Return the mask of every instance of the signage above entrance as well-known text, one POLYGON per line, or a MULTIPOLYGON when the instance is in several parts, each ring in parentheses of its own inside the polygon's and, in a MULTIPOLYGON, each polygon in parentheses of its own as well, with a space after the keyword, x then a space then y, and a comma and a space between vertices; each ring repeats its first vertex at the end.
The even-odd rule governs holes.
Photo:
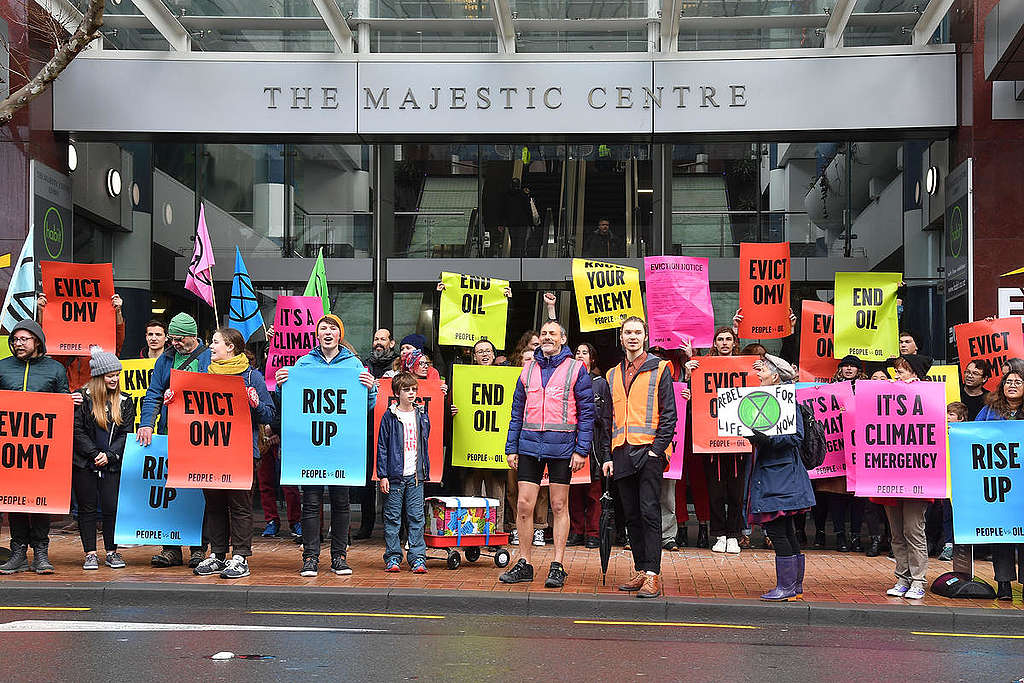
POLYGON ((106 133, 268 134, 492 136, 496 135, 649 134, 931 129, 956 126, 955 54, 932 49, 914 53, 835 56, 800 56, 717 59, 621 57, 598 61, 504 59, 481 55, 470 59, 425 61, 412 55, 402 61, 362 56, 353 60, 237 61, 229 59, 79 56, 54 85, 54 129, 106 133), (125 90, 125 84, 147 84, 125 90))

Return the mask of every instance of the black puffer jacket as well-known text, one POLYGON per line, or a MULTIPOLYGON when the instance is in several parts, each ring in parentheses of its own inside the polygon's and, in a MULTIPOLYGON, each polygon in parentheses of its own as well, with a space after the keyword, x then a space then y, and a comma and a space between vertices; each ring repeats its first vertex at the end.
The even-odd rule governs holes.
MULTIPOLYGON (((40 356, 22 360, 13 355, 0 361, 0 390, 57 393, 69 393, 67 373, 63 365, 46 354, 45 337, 40 326, 33 321, 28 320, 17 323, 11 332, 11 340, 17 331, 24 330, 34 335, 39 340, 40 356)), ((14 349, 11 343, 12 354, 14 349)))
POLYGON ((92 411, 92 400, 88 388, 83 387, 78 393, 82 394, 84 400, 75 410, 73 464, 76 468, 112 472, 120 471, 127 435, 135 426, 135 405, 130 396, 121 393, 121 425, 114 424, 110 418, 109 406, 107 412, 109 429, 100 431, 92 411), (94 460, 101 451, 107 454, 108 464, 101 468, 95 467, 94 460))

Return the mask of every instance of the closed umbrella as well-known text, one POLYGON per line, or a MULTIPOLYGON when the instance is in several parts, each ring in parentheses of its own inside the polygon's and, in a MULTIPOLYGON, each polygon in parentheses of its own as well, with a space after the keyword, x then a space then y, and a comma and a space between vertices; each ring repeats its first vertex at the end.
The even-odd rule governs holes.
POLYGON ((599 547, 601 566, 603 576, 602 585, 606 584, 606 576, 611 552, 614 523, 614 506, 612 497, 608 489, 608 477, 604 477, 604 490, 600 499, 601 509, 599 524, 599 547))

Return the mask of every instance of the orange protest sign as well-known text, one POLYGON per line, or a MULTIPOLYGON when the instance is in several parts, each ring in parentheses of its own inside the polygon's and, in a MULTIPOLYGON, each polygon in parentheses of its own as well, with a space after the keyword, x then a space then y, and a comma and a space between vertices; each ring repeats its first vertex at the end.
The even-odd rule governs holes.
POLYGON ((978 361, 986 378, 985 389, 991 391, 997 387, 1003 367, 1008 359, 1024 357, 1024 333, 1019 317, 977 321, 954 326, 954 330, 961 373, 971 361, 978 361))
POLYGON ((27 393, 12 391, 0 391, 0 502, 0 512, 38 512, 50 514, 65 514, 69 512, 71 492, 72 450, 74 423, 74 406, 70 394, 27 393))
POLYGON ((792 333, 790 317, 790 251, 789 242, 768 244, 758 243, 740 243, 739 297, 743 317, 739 324, 739 336, 746 338, 783 338, 792 333))
POLYGON ((170 386, 175 398, 168 407, 168 465, 167 486, 185 488, 235 489, 244 490, 251 488, 253 479, 253 445, 250 409, 242 376, 219 375, 171 370, 170 386))
MULTIPOLYGON (((425 406, 430 423, 430 431, 428 439, 428 454, 430 465, 430 482, 440 482, 442 478, 444 461, 443 435, 445 395, 441 390, 441 380, 426 380, 418 379, 417 405, 425 406)), ((373 466, 371 474, 372 481, 378 480, 376 473, 376 458, 380 424, 385 411, 390 405, 398 403, 398 398, 392 394, 391 378, 384 378, 379 381, 377 399, 373 414, 373 466)))
POLYGON ((838 368, 838 359, 834 359, 834 310, 833 305, 821 301, 804 300, 802 304, 800 335, 799 380, 805 382, 829 382, 838 368))
POLYGON ((699 366, 691 373, 693 452, 698 453, 747 453, 752 450, 746 438, 738 436, 718 436, 717 390, 721 388, 756 386, 759 382, 753 369, 754 362, 758 360, 757 356, 708 356, 699 358, 699 366))
POLYGON ((43 313, 42 326, 47 339, 48 351, 54 355, 75 355, 88 356, 90 345, 97 345, 107 351, 116 352, 115 335, 115 312, 110 301, 114 293, 112 264, 83 264, 43 261, 41 265, 42 290, 47 299, 47 305, 43 313))

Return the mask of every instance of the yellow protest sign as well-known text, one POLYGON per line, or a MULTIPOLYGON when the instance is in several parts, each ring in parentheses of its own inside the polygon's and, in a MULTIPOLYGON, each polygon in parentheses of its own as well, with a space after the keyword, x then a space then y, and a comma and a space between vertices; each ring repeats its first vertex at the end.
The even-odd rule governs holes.
POLYGON ((834 325, 834 358, 841 358, 847 355, 853 355, 864 360, 881 361, 899 354, 896 293, 903 276, 898 273, 837 273, 835 274, 834 325))
POLYGON ((0 359, 6 358, 14 354, 12 354, 9 343, 9 335, 0 335, 0 359))
POLYGON ((512 401, 521 368, 485 366, 455 365, 453 369, 452 404, 458 408, 458 413, 453 419, 452 465, 477 468, 506 469, 505 448, 511 414, 512 401))
MULTIPOLYGON (((959 367, 956 365, 933 365, 925 377, 925 381, 943 382, 945 386, 945 399, 947 404, 961 401, 959 374, 959 367)), ((888 366, 887 371, 891 378, 896 378, 896 373, 894 368, 888 366)))
MULTIPOLYGON (((137 430, 141 418, 142 408, 142 400, 148 389, 152 373, 157 359, 142 359, 122 360, 122 371, 120 381, 121 391, 131 396, 135 405, 135 423, 133 431, 137 430)), ((159 413, 155 423, 159 424, 159 413)))
POLYGON ((633 316, 645 319, 644 307, 640 290, 638 269, 605 262, 583 259, 573 259, 572 266, 573 283, 582 332, 618 328, 626 318, 633 316))
POLYGON ((480 339, 485 338, 492 342, 497 349, 503 349, 505 344, 508 301, 503 291, 509 286, 508 281, 482 276, 442 272, 441 280, 445 287, 441 294, 438 344, 472 347, 480 339))

